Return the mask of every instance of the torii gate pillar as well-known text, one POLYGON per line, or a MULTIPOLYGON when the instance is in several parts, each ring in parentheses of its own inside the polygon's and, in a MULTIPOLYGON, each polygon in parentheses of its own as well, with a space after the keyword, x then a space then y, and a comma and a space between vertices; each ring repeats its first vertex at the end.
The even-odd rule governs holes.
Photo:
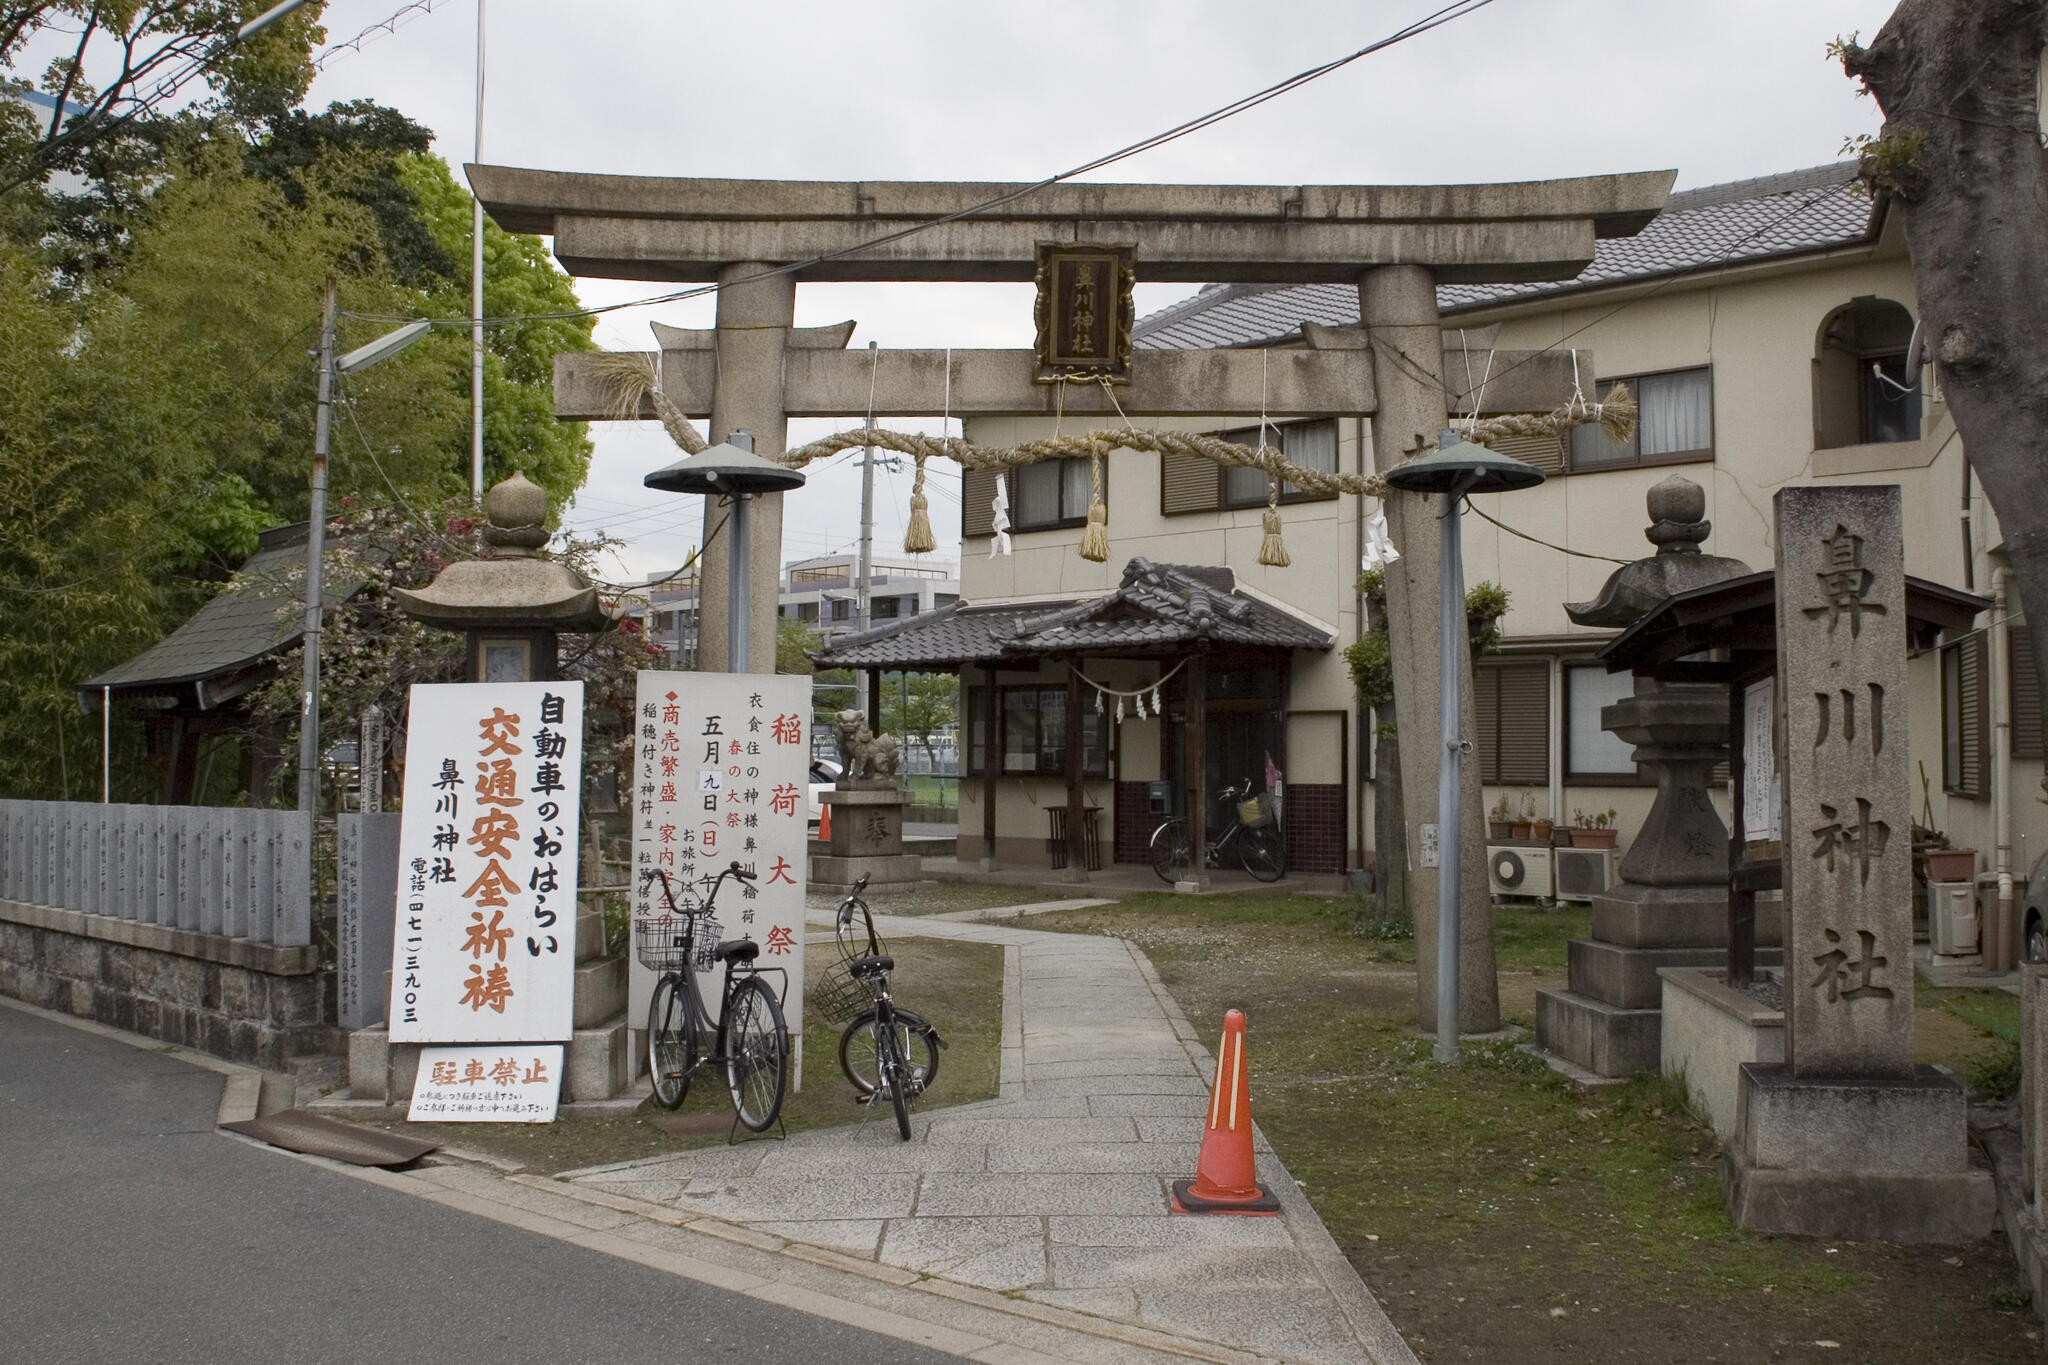
MULTIPOLYGON (((1436 820, 1426 795, 1437 790, 1441 761, 1441 689, 1436 660, 1440 630, 1439 547, 1434 498, 1392 492, 1384 502, 1391 536, 1402 552, 1386 576, 1393 663, 1406 840, 1411 860, 1408 902, 1415 925, 1419 1024, 1427 1033, 1436 1031, 1438 879, 1456 875, 1460 886, 1459 1032, 1490 1032, 1501 1027, 1484 840, 1472 836, 1461 840, 1459 868, 1422 867, 1419 824, 1436 820)), ((1377 408, 1371 423, 1374 468, 1382 474, 1433 442, 1447 422, 1434 272, 1423 265, 1387 265, 1362 273, 1358 285, 1361 325, 1376 355, 1377 408)), ((1463 764, 1460 804, 1464 829, 1482 830, 1483 801, 1478 763, 1463 764)), ((1471 687, 1462 688, 1462 734, 1476 732, 1471 687)), ((1469 645, 1460 631, 1460 668, 1470 677, 1469 645)))
MULTIPOLYGON (((793 319, 796 284, 794 273, 753 279, 775 268, 770 263, 740 262, 720 267, 714 338, 715 362, 709 436, 715 445, 737 428, 753 433, 755 453, 771 460, 785 453, 787 442, 782 359, 793 319)), ((728 557, 722 535, 726 508, 707 501, 698 600, 698 666, 705 671, 774 672, 776 632, 784 494, 758 494, 752 504, 750 572, 755 585, 772 585, 750 596, 749 660, 731 660, 727 613, 710 605, 729 602, 728 557)))

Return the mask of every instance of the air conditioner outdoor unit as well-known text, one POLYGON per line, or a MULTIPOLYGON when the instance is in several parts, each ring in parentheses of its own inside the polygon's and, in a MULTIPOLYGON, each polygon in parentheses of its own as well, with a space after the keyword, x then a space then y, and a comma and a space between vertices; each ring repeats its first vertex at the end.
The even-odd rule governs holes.
POLYGON ((1975 888, 1971 882, 1929 882, 1927 889, 1927 917, 1931 950, 1935 955, 1950 956, 1974 955, 1979 951, 1979 924, 1975 900, 1975 888))
POLYGON ((1554 852, 1555 896, 1560 901, 1589 902, 1594 896, 1604 894, 1617 880, 1616 849, 1556 848, 1554 852))
POLYGON ((1553 896, 1552 863, 1553 848, 1540 846, 1490 846, 1488 850, 1488 871, 1490 890, 1495 897, 1524 897, 1548 900, 1553 896))

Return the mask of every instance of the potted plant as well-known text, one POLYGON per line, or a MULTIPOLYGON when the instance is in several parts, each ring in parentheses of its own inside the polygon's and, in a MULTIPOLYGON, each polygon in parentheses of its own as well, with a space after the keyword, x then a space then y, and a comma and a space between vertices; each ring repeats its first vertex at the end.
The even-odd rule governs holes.
POLYGON ((1976 850, 1972 848, 1954 849, 1949 847, 1949 837, 1942 831, 1930 831, 1923 852, 1926 879, 1931 882, 1972 882, 1975 875, 1976 850))
POLYGON ((1517 840, 1527 840, 1531 837, 1533 824, 1535 817, 1535 805, 1533 795, 1524 793, 1522 811, 1513 818, 1512 837, 1517 840))
POLYGON ((1507 793, 1502 793, 1496 803, 1488 812, 1488 829, 1489 839, 1496 843, 1504 842, 1512 837, 1513 817, 1507 793))
POLYGON ((1611 807, 1607 812, 1589 815, 1581 810, 1574 810, 1574 827, 1572 831, 1572 845, 1578 848, 1614 848, 1619 834, 1616 825, 1619 812, 1611 807))
POLYGON ((1533 820, 1531 836, 1538 843, 1548 845, 1551 841, 1553 826, 1553 821, 1546 817, 1540 817, 1533 820))

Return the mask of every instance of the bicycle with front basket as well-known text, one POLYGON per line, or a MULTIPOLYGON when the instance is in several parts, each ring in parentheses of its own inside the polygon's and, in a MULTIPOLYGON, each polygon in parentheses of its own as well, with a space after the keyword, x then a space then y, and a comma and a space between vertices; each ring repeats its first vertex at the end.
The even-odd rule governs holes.
POLYGON ((785 993, 788 975, 783 968, 755 966, 761 946, 750 938, 723 940, 713 914, 717 895, 728 876, 744 884, 758 879, 737 861, 719 873, 701 906, 679 907, 667 872, 649 868, 643 880, 660 882, 666 913, 660 918, 635 924, 636 952, 641 962, 659 974, 650 1003, 647 1030, 648 1065, 655 1102, 670 1111, 681 1106, 697 1071, 704 1066, 722 1067, 739 1124, 760 1133, 777 1121, 786 1091, 789 1049, 788 1031, 778 994, 764 978, 770 974, 782 974, 785 993), (715 1024, 707 1011, 695 972, 712 970, 724 963, 719 1013, 715 1024))
MULTIPOLYGON (((1223 787, 1211 798, 1228 812, 1228 823, 1206 840, 1206 866, 1219 867, 1226 852, 1256 879, 1266 882, 1279 881, 1286 873, 1286 848, 1278 823, 1277 805, 1269 793, 1252 794, 1250 778, 1239 785, 1223 787)), ((1174 817, 1161 824, 1149 842, 1155 874, 1170 884, 1186 880, 1196 864, 1187 819, 1174 817)))
POLYGON ((886 1094, 894 1113, 901 1138, 910 1139, 909 1107, 936 1079, 940 1051, 947 1046, 936 1028, 922 1016, 895 1004, 889 985, 895 961, 885 952, 862 894, 870 877, 863 873, 839 905, 834 922, 842 959, 822 976, 808 998, 828 1022, 844 1025, 839 1048, 840 1065, 860 1101, 872 1109, 886 1094))

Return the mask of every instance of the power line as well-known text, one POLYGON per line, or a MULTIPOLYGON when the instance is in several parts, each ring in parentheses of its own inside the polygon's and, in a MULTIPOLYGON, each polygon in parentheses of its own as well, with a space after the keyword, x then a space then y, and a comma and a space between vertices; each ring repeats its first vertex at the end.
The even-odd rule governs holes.
MULTIPOLYGON (((917 223, 859 244, 777 267, 728 283, 712 283, 638 300, 566 311, 499 316, 481 319, 486 326, 582 318, 623 310, 715 295, 724 288, 742 286, 811 269, 816 266, 902 241, 924 232, 993 210, 1048 188, 1147 152, 1247 111, 1364 58, 1486 7, 1494 0, 1457 0, 1358 50, 1307 69, 1208 112, 1079 165, 935 219, 917 223)), ((353 313, 355 317, 385 321, 411 321, 416 319, 353 313)), ((435 318, 433 322, 470 323, 470 318, 435 318)))

